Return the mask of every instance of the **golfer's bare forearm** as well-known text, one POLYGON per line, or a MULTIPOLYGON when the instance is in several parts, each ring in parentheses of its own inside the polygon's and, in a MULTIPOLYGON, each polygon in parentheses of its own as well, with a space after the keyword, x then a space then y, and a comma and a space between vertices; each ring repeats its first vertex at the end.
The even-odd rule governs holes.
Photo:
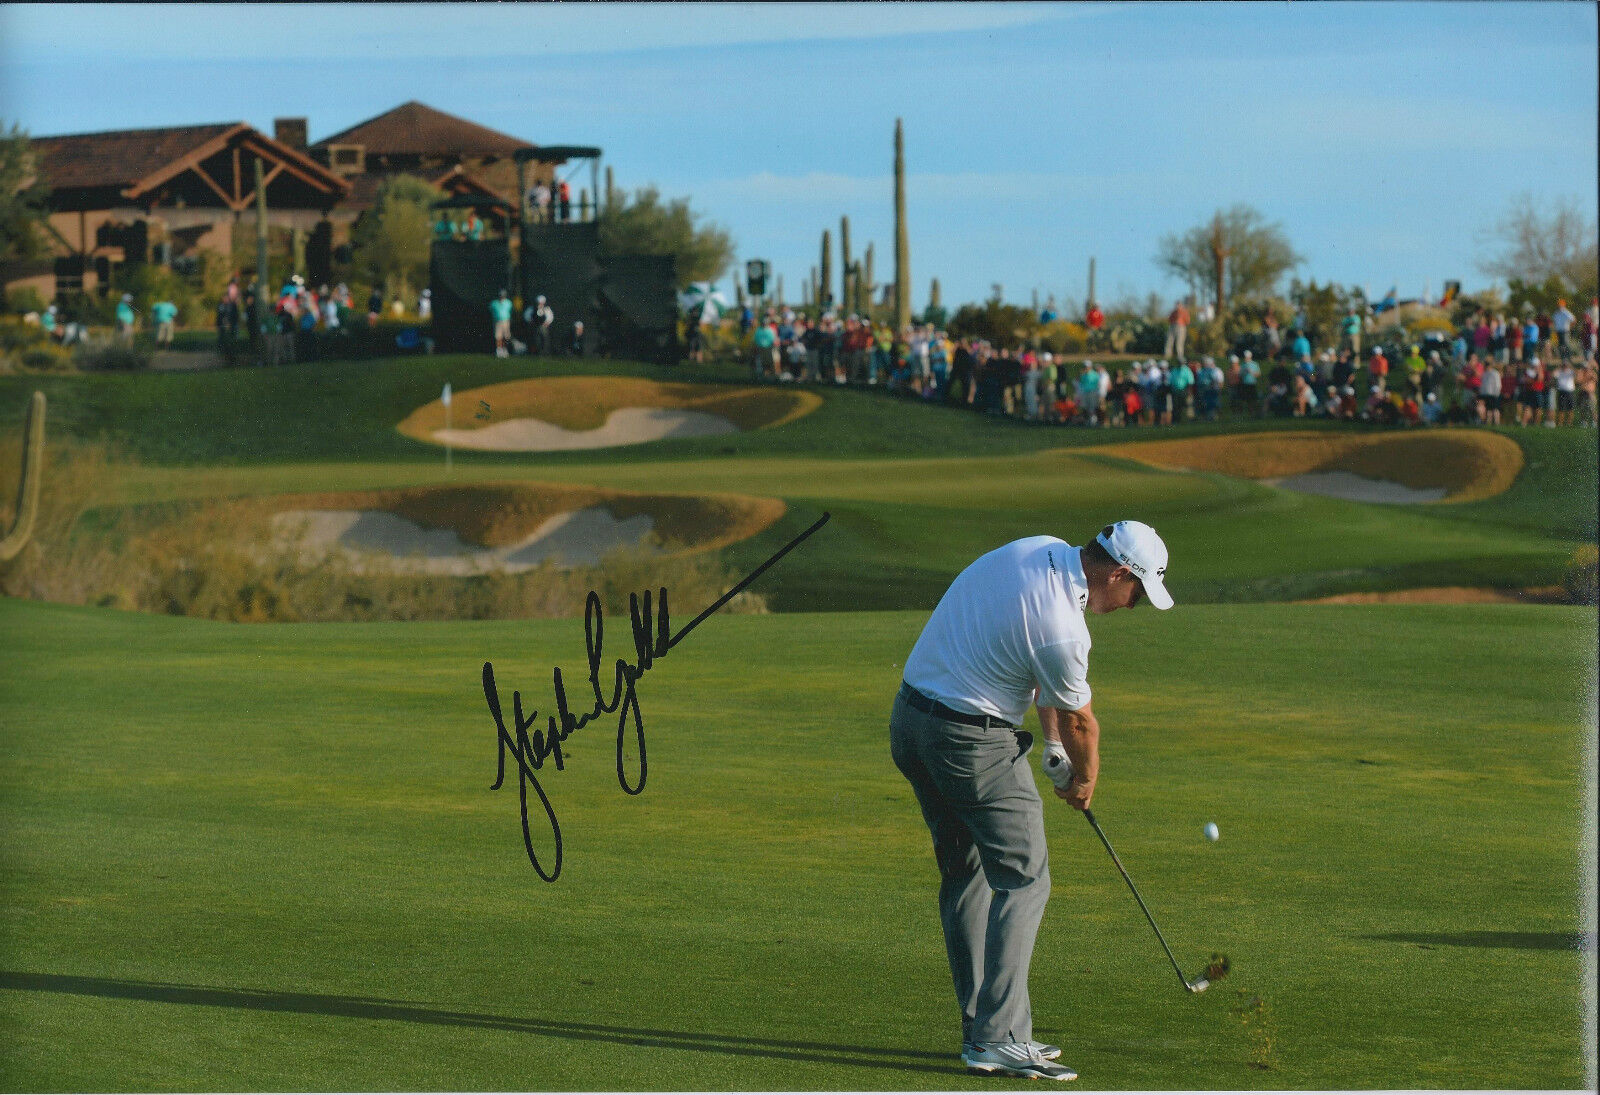
POLYGON ((1066 750, 1078 779, 1092 785, 1097 781, 1099 725, 1090 705, 1075 710, 1043 707, 1038 708, 1042 731, 1047 741, 1058 741, 1066 750))

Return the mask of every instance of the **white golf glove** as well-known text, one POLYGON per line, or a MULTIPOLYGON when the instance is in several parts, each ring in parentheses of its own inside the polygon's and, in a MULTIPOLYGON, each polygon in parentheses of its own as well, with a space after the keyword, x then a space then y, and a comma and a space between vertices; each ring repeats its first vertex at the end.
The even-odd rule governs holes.
POLYGON ((1064 746, 1056 741, 1047 741, 1041 759, 1041 767, 1046 775, 1058 789, 1065 790, 1074 778, 1074 769, 1064 746))

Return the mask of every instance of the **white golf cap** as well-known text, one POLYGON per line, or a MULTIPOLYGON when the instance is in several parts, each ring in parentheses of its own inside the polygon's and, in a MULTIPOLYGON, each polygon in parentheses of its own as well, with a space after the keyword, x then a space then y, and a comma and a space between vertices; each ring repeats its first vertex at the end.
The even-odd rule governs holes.
POLYGON ((1148 525, 1135 521, 1120 521, 1103 529, 1095 539, 1117 563, 1127 567, 1140 579, 1152 605, 1161 610, 1170 609, 1174 603, 1164 584, 1164 577, 1168 562, 1168 550, 1159 535, 1148 525))

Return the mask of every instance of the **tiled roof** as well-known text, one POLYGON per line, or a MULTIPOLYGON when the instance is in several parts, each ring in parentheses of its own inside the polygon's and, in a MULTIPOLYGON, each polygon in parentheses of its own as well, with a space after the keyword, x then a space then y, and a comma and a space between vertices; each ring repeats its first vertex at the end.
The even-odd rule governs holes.
POLYGON ((333 144, 357 144, 365 146, 367 154, 436 155, 450 154, 509 157, 515 150, 531 146, 530 142, 501 133, 411 100, 387 112, 317 142, 310 147, 320 151, 333 144))
POLYGON ((243 124, 235 122, 205 125, 136 130, 124 130, 62 136, 30 138, 30 148, 37 156, 46 184, 52 188, 126 187, 243 124))

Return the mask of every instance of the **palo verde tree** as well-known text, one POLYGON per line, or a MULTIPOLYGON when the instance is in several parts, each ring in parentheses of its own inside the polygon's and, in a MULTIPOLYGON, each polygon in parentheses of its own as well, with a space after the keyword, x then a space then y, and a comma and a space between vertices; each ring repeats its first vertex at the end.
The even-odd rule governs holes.
POLYGON ((39 174, 27 133, 13 123, 8 132, 0 128, 0 262, 10 263, 31 261, 42 257, 47 251, 44 226, 47 216, 46 202, 48 190, 39 174))
POLYGON ((386 181, 378 190, 373 208, 364 213, 352 230, 353 266, 374 285, 383 285, 386 297, 407 299, 427 280, 432 234, 430 204, 441 197, 441 192, 424 180, 413 176, 400 174, 386 181))
POLYGON ((1267 223, 1262 215, 1250 205, 1238 204, 1228 210, 1218 210, 1209 220, 1182 233, 1163 236, 1155 261, 1161 269, 1183 280, 1198 294, 1216 301, 1220 313, 1229 301, 1272 294, 1285 273, 1305 260, 1294 251, 1280 225, 1267 223))
POLYGON ((1576 199, 1559 199, 1543 205, 1526 191, 1513 199, 1504 215, 1478 237, 1483 256, 1478 265, 1488 276, 1505 279, 1510 290, 1510 303, 1514 308, 1526 303, 1539 311, 1552 312, 1558 299, 1583 302, 1595 296, 1600 278, 1600 250, 1597 246, 1595 224, 1586 217, 1576 199))
POLYGON ((682 290, 694 282, 714 282, 726 271, 733 257, 734 245, 729 232, 715 225, 699 223, 686 198, 663 201, 656 187, 637 189, 630 198, 619 193, 602 211, 599 220, 599 248, 602 256, 622 254, 669 255, 675 257, 678 288, 682 290))

